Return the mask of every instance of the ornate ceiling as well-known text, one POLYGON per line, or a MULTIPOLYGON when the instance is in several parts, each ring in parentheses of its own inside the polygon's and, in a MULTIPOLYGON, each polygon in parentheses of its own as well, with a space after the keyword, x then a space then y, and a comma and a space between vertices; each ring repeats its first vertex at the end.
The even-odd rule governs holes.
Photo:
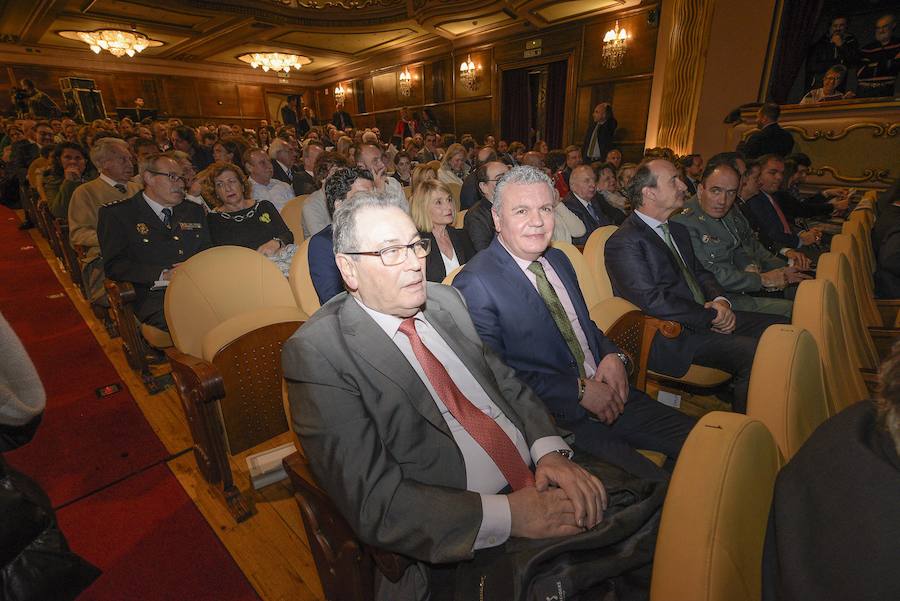
POLYGON ((638 4, 640 0, 194 0, 0 0, 0 45, 11 44, 51 52, 91 52, 84 44, 57 35, 62 30, 90 30, 102 28, 136 29, 164 45, 147 49, 135 60, 135 65, 148 58, 221 68, 241 68, 238 56, 250 52, 286 52, 308 56, 312 61, 300 71, 306 77, 323 81, 381 53, 395 54, 404 61, 403 54, 437 46, 452 47, 538 29, 638 4))

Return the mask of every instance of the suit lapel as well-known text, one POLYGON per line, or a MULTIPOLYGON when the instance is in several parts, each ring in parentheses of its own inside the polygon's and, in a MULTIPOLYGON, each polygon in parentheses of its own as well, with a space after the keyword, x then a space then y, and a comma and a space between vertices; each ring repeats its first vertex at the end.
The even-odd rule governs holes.
POLYGON ((411 404, 426 420, 443 433, 452 438, 450 431, 439 411, 427 388, 410 365, 406 358, 384 332, 365 312, 351 296, 347 295, 340 312, 341 329, 348 338, 349 345, 361 360, 367 363, 374 369, 393 382, 405 392, 411 404))
POLYGON ((677 263, 676 260, 668 246, 659 235, 656 234, 649 225, 644 222, 641 218, 632 213, 629 217, 638 229, 643 232, 645 237, 664 254, 671 266, 680 277, 680 268, 677 263))

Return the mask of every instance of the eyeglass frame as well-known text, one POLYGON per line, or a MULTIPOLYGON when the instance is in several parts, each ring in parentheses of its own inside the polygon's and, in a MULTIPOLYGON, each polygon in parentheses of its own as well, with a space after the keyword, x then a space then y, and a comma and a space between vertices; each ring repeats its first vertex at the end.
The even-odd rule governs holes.
POLYGON ((185 185, 187 185, 187 181, 184 176, 173 173, 156 171, 154 170, 146 169, 146 172, 156 175, 161 175, 165 176, 173 183, 179 180, 185 185))
POLYGON ((366 251, 344 252, 339 254, 354 256, 378 256, 385 267, 391 267, 399 265, 405 262, 408 258, 409 251, 412 250, 417 259, 423 259, 428 256, 431 250, 431 238, 423 238, 406 245, 394 245, 386 247, 377 251, 366 251), (404 249, 403 255, 397 262, 388 264, 385 259, 384 254, 386 251, 404 249), (424 253, 421 257, 415 254, 415 247, 424 248, 424 253))

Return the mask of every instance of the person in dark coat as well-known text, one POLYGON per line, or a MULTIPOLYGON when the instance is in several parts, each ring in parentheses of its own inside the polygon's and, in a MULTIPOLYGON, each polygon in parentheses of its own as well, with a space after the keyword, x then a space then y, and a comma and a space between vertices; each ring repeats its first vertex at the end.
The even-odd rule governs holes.
POLYGON ((774 103, 765 103, 757 113, 757 124, 759 131, 755 132, 745 141, 738 145, 738 149, 747 159, 755 159, 767 154, 774 154, 784 157, 791 153, 794 145, 794 140, 791 134, 783 129, 778 123, 780 116, 780 107, 774 103))
POLYGON ((860 61, 860 48, 858 40, 848 29, 848 18, 843 15, 837 15, 832 18, 828 31, 811 47, 807 56, 806 67, 806 78, 803 86, 807 89, 821 87, 823 77, 830 68, 836 65, 841 65, 849 70, 857 66, 860 61))
POLYGON ((468 235, 476 252, 483 250, 489 246, 495 236, 495 228, 492 213, 492 204, 494 191, 499 178, 510 169, 503 161, 487 162, 476 171, 478 182, 479 199, 466 213, 464 219, 464 228, 468 235))
POLYGON ((592 113, 593 121, 586 131, 582 146, 583 162, 587 164, 597 161, 605 160, 607 153, 613 146, 613 140, 617 126, 617 122, 614 116, 611 104, 603 101, 595 106, 592 113))

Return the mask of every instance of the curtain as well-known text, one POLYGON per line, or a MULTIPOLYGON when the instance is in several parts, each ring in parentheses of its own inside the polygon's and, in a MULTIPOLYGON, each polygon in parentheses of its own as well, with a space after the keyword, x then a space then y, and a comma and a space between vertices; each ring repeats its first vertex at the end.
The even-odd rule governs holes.
POLYGON ((767 100, 781 104, 787 102, 792 86, 804 63, 808 49, 813 42, 817 24, 824 4, 824 0, 791 0, 784 3, 781 25, 774 59, 767 100))
POLYGON ((529 139, 531 100, 530 95, 528 69, 515 69, 502 71, 502 87, 501 138, 510 142, 519 141, 527 144, 529 139))
POLYGON ((563 139, 564 120, 568 67, 568 61, 562 60, 550 64, 547 82, 546 99, 546 118, 545 122, 546 132, 546 141, 550 149, 561 148, 563 139))

